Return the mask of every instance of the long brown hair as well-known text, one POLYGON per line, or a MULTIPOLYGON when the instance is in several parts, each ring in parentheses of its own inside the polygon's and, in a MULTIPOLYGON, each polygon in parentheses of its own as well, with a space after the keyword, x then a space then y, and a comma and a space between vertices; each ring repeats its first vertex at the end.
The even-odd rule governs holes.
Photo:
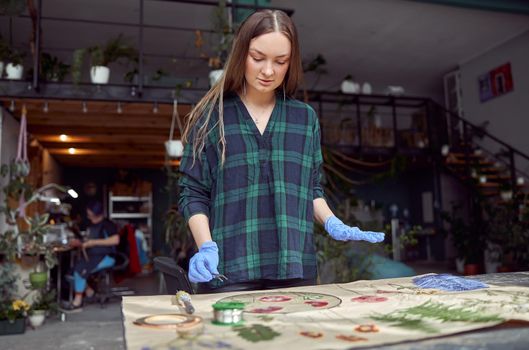
POLYGON ((224 68, 224 72, 217 83, 213 86, 191 111, 187 120, 182 139, 184 143, 191 141, 193 149, 193 164, 197 157, 203 150, 205 146, 205 140, 209 131, 215 127, 219 127, 219 138, 218 143, 221 147, 221 165, 225 159, 226 140, 224 134, 223 111, 223 98, 226 93, 242 91, 245 78, 245 69, 240 68, 245 67, 251 39, 272 32, 281 32, 290 40, 291 48, 289 67, 284 79, 283 86, 285 95, 293 97, 302 79, 302 64, 297 31, 294 24, 288 15, 284 11, 267 9, 255 12, 248 17, 237 30, 231 50, 224 68), (214 110, 218 110, 218 120, 213 126, 209 125, 214 110), (200 120, 200 125, 195 129, 200 120))

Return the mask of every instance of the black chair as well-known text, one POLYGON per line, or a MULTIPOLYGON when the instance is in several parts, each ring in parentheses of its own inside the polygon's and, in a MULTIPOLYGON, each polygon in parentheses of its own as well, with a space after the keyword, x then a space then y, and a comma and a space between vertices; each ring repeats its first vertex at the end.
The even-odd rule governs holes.
POLYGON ((165 285, 166 292, 169 294, 175 294, 179 291, 184 291, 190 294, 195 294, 195 293, 188 279, 186 271, 182 268, 176 264, 176 263, 172 258, 168 257, 154 257, 154 266, 156 270, 160 271, 163 278, 163 282, 165 285))
POLYGON ((114 272, 121 272, 127 269, 129 262, 129 258, 123 252, 113 252, 110 256, 115 259, 115 264, 112 266, 98 271, 92 275, 97 285, 96 294, 96 298, 99 302, 100 306, 103 307, 105 303, 113 297, 117 297, 127 295, 132 295, 136 293, 127 287, 111 287, 111 279, 114 272))

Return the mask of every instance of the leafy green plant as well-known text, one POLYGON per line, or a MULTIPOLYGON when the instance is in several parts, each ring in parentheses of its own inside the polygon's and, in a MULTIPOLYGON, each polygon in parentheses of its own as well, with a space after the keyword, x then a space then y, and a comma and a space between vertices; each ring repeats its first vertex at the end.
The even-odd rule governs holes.
POLYGON ((199 51, 199 56, 207 60, 208 62, 208 66, 213 69, 221 69, 225 63, 232 45, 233 37, 234 37, 229 17, 226 8, 226 0, 219 0, 218 5, 212 12, 211 17, 212 30, 213 32, 210 38, 211 53, 208 53, 203 50, 204 39, 200 30, 195 31, 195 46, 199 51))
POLYGON ((49 215, 45 214, 41 215, 37 213, 30 217, 24 216, 27 205, 38 200, 38 194, 32 186, 27 183, 26 178, 28 170, 22 163, 12 162, 9 166, 5 164, 0 168, 0 172, 3 177, 9 177, 5 186, 4 184, 3 191, 5 196, 4 205, 0 206, 0 211, 4 213, 8 229, 4 232, 0 233, 0 254, 4 255, 7 261, 12 261, 17 253, 21 253, 37 257, 44 256, 47 267, 52 268, 56 263, 56 258, 53 249, 50 245, 44 243, 44 236, 48 231, 49 227, 48 223, 49 215), (19 240, 22 244, 22 247, 19 246, 19 240))
POLYGON ((19 51, 19 50, 12 48, 11 48, 7 58, 7 62, 11 63, 16 66, 22 64, 23 60, 25 56, 25 53, 19 51))
POLYGON ((167 164, 165 169, 167 180, 165 191, 169 196, 169 208, 164 217, 164 232, 165 242, 170 250, 170 255, 176 257, 177 262, 181 262, 187 258, 187 253, 194 244, 194 240, 192 238, 188 229, 184 218, 177 209, 176 204, 172 203, 173 198, 178 198, 179 190, 178 181, 180 177, 180 173, 174 169, 170 164, 167 164))
POLYGON ((438 333, 438 330, 425 322, 425 319, 434 319, 443 322, 459 322, 478 323, 497 322, 505 320, 494 314, 488 314, 470 307, 461 307, 428 301, 420 305, 400 310, 394 311, 385 315, 375 314, 370 317, 377 321, 385 322, 389 323, 393 326, 410 330, 417 330, 429 333, 438 333))
POLYGON ((240 337, 246 340, 254 343, 262 341, 269 341, 282 334, 275 331, 270 327, 259 324, 254 324, 250 326, 237 326, 233 327, 233 330, 238 333, 240 337))
POLYGON ((485 248, 487 237, 489 231, 488 224, 486 224, 478 213, 481 212, 481 201, 476 201, 473 215, 469 215, 469 219, 465 218, 462 213, 462 205, 459 203, 452 203, 452 208, 450 212, 442 211, 441 216, 444 221, 448 222, 450 226, 449 231, 458 256, 464 259, 466 264, 479 263, 481 262, 483 252, 485 248))
POLYGON ((41 58, 41 73, 43 78, 48 81, 55 81, 62 82, 70 70, 70 66, 64 63, 58 59, 58 57, 50 55, 49 53, 42 53, 41 58))
POLYGON ((520 204, 516 200, 503 203, 499 203, 494 205, 487 203, 484 208, 488 223, 488 238, 491 242, 496 244, 501 247, 500 260, 504 266, 514 265, 518 269, 522 270, 529 267, 529 225, 527 220, 529 211, 525 206, 520 207, 520 204))
POLYGON ((10 52, 10 48, 7 42, 0 34, 0 62, 3 61, 7 61, 9 57, 10 52))
POLYGON ((12 16, 16 16, 21 14, 25 11, 26 7, 26 0, 0 0, 0 14, 5 15, 12 16))
POLYGON ((123 60, 127 62, 136 61, 138 58, 138 53, 136 49, 128 44, 122 34, 121 34, 115 38, 110 40, 104 45, 98 45, 87 48, 79 49, 74 51, 71 70, 74 83, 79 83, 81 78, 81 71, 84 61, 86 55, 90 55, 90 62, 91 66, 109 66, 109 64, 123 60))
POLYGON ((51 290, 49 291, 40 291, 37 296, 34 300, 29 311, 30 315, 34 311, 39 310, 43 310, 53 312, 57 310, 58 306, 57 307, 56 290, 51 290))

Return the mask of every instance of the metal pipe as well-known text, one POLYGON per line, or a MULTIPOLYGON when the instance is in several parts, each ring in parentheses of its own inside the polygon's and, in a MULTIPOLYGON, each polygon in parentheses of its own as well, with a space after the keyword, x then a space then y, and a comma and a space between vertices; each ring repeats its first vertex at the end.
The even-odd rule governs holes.
MULTIPOLYGON (((141 25, 139 24, 123 22, 105 21, 100 20, 78 19, 67 18, 57 17, 50 17, 42 16, 42 20, 49 21, 68 22, 77 23, 94 24, 115 26, 126 27, 137 27, 141 25)), ((213 30, 209 29, 190 28, 174 26, 162 25, 143 24, 144 28, 156 29, 173 30, 185 31, 194 32, 197 30, 204 32, 214 32, 213 30)), ((31 17, 27 15, 22 15, 18 18, 30 19, 31 17)))
POLYGON ((35 48, 35 53, 33 71, 33 88, 35 91, 39 91, 40 59, 41 61, 41 28, 42 6, 42 0, 38 0, 37 19, 36 27, 35 48))
POLYGON ((141 98, 143 91, 144 69, 144 65, 143 56, 144 52, 143 39, 143 32, 144 26, 143 28, 144 10, 144 0, 139 0, 140 9, 139 12, 139 56, 138 79, 138 92, 137 96, 141 98))
POLYGON ((393 128, 394 136, 393 134, 394 142, 394 148, 396 152, 398 148, 397 126, 397 119, 396 106, 395 99, 393 96, 391 100, 392 112, 393 124, 393 128))
MULTIPOLYGON (((186 3, 199 5, 214 6, 218 6, 218 1, 195 0, 149 0, 152 1, 175 2, 180 3, 186 3)), ((248 9, 271 9, 271 7, 260 6, 243 4, 236 4, 236 5, 227 2, 226 6, 229 7, 234 6, 239 8, 248 9)), ((296 12, 292 9, 277 7, 274 6, 273 9, 281 10, 288 14, 290 17, 296 12)))

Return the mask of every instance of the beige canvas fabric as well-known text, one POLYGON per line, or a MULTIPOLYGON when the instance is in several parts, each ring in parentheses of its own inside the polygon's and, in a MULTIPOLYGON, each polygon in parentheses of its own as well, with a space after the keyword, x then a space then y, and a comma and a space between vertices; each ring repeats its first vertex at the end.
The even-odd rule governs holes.
POLYGON ((412 282, 412 277, 371 281, 359 281, 346 284, 334 284, 266 291, 228 293, 191 296, 197 315, 204 319, 204 330, 200 335, 187 339, 179 338, 175 331, 145 328, 134 325, 133 320, 150 315, 181 312, 171 301, 171 296, 124 297, 122 303, 126 344, 128 349, 167 349, 172 347, 180 349, 321 349, 343 349, 387 344, 431 338, 494 326, 509 320, 520 320, 529 321, 529 288, 512 286, 490 286, 485 289, 462 292, 445 292, 437 290, 417 288, 412 282), (246 310, 258 313, 244 313, 245 322, 242 327, 218 326, 212 324, 212 303, 226 299, 247 302, 246 310))

